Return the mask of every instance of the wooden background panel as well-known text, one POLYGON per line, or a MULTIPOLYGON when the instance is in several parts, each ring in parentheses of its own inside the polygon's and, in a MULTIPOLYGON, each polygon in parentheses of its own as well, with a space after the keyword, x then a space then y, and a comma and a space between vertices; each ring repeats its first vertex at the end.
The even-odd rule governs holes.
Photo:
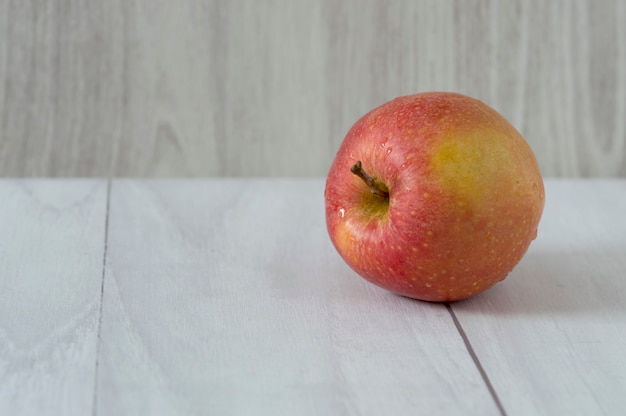
POLYGON ((626 2, 619 0, 557 0, 553 1, 437 0, 383 2, 379 0, 319 1, 253 0, 141 0, 93 2, 78 0, 0 0, 0 176, 324 176, 341 140, 354 121, 372 107, 397 96, 425 90, 452 90, 478 97, 502 112, 525 136, 537 154, 543 173, 549 176, 626 176, 626 2))

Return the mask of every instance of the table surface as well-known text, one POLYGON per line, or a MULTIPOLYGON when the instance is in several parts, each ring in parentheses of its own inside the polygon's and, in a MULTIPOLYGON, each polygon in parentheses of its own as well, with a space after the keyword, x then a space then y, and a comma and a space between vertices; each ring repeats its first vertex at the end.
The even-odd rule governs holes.
POLYGON ((525 257, 504 282, 469 300, 448 304, 425 303, 396 296, 365 282, 346 266, 332 247, 325 228, 322 179, 240 179, 118 180, 3 179, 0 188, 0 415, 107 415, 253 415, 402 415, 406 414, 547 415, 623 414, 626 404, 626 180, 546 180, 547 202, 538 237, 525 257))

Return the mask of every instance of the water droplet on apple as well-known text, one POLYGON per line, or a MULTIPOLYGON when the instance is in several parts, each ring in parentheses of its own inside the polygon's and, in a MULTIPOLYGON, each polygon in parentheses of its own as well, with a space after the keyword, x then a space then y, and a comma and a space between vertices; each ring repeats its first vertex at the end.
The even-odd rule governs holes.
POLYGON ((389 155, 392 151, 392 147, 388 147, 390 148, 387 148, 386 155, 384 156, 389 156, 389 155))
POLYGON ((339 208, 339 211, 341 218, 344 218, 345 214, 345 209, 343 208, 339 208))

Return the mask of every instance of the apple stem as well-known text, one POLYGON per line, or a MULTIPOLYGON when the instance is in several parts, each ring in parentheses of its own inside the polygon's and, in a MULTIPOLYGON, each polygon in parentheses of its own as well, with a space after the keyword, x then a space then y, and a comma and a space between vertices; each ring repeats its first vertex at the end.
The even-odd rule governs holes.
POLYGON ((351 172, 359 177, 367 184, 370 189, 371 193, 377 196, 385 199, 389 199, 389 192, 382 186, 372 177, 363 170, 361 161, 359 161, 351 167, 351 172))

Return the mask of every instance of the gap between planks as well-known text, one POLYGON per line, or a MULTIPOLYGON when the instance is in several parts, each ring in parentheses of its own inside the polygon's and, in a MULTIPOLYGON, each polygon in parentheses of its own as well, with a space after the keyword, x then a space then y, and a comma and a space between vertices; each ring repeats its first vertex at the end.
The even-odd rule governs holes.
POLYGON ((97 336, 96 340, 97 344, 96 349, 96 358, 94 376, 94 383, 92 409, 92 415, 97 416, 97 402, 98 380, 99 361, 101 340, 101 334, 103 311, 104 285, 106 272, 106 266, 108 247, 109 219, 112 180, 110 177, 107 181, 106 200, 105 220, 104 227, 103 255, 101 281, 100 300, 98 321, 97 336))
POLYGON ((453 321, 455 326, 461 337, 469 354, 478 370, 483 380, 499 411, 502 416, 507 416, 506 412, 490 380, 475 352, 471 344, 450 303, 445 301, 445 306, 449 313, 453 321))

